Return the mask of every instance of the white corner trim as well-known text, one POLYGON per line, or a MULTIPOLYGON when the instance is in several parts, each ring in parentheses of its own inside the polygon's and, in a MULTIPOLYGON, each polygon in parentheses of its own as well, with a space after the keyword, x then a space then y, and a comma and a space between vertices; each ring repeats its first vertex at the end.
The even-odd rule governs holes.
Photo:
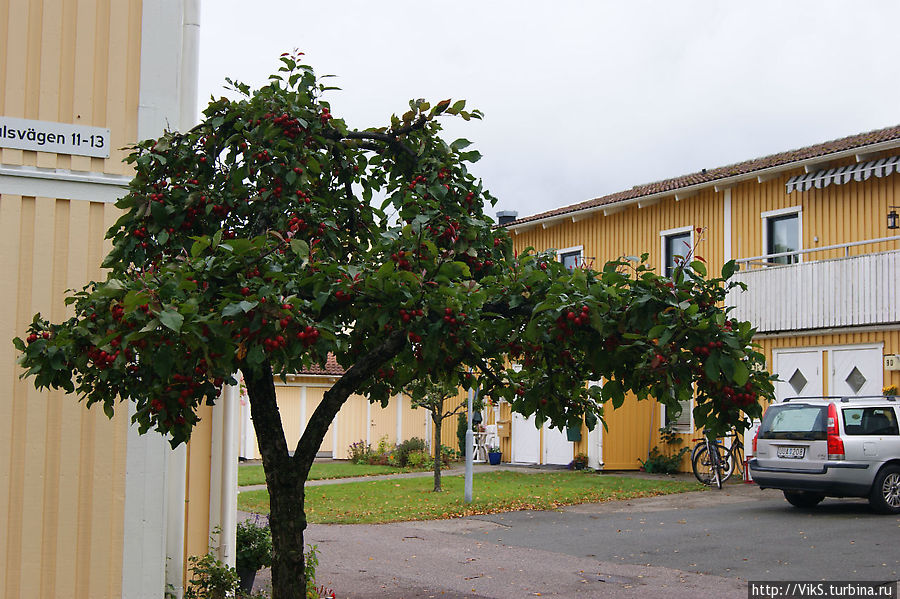
MULTIPOLYGON (((128 599, 149 599, 159 596, 166 583, 166 562, 167 524, 170 517, 167 495, 172 491, 168 488, 170 478, 166 475, 173 467, 173 461, 177 464, 177 452, 171 452, 163 436, 155 432, 139 435, 136 424, 129 424, 127 435, 124 515, 123 522, 122 568, 123 572, 121 596, 128 599)), ((128 402, 128 417, 135 413, 134 405, 128 402)), ((180 590, 181 582, 179 578, 175 591, 180 590)))
POLYGON ((127 194, 130 177, 126 176, 92 172, 72 171, 64 169, 48 169, 28 166, 0 165, 0 193, 24 196, 113 203, 127 194))
POLYGON ((724 225, 723 254, 724 262, 729 262, 732 258, 732 194, 730 188, 724 192, 723 203, 723 217, 724 225))

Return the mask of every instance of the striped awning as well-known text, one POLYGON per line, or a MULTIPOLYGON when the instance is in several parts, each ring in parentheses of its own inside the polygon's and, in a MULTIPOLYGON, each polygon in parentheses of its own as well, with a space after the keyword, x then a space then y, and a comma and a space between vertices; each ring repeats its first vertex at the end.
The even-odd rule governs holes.
POLYGON ((900 171, 900 156, 894 156, 886 158, 835 168, 816 171, 793 177, 786 182, 786 192, 790 193, 794 191, 807 191, 813 188, 821 189, 832 184, 840 185, 855 181, 863 181, 869 179, 873 174, 880 178, 900 171))

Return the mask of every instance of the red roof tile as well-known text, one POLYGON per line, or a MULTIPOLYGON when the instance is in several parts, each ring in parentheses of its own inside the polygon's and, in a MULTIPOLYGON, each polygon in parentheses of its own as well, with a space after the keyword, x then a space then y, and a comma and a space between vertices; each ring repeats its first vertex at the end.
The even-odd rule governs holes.
POLYGON ((505 226, 513 226, 619 202, 677 190, 700 184, 713 184, 717 181, 754 172, 850 150, 858 149, 879 143, 900 140, 900 125, 854 135, 803 148, 788 151, 725 166, 642 185, 638 185, 628 190, 618 192, 576 204, 521 218, 505 226))
POLYGON ((344 369, 337 361, 334 355, 329 354, 324 368, 318 365, 313 365, 309 368, 305 368, 295 374, 299 375, 318 375, 341 376, 345 373, 344 369))

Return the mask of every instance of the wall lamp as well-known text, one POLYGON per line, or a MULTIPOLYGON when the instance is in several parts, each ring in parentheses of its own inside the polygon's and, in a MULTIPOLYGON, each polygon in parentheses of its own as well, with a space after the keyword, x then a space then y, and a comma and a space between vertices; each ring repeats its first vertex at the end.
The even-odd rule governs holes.
POLYGON ((900 208, 900 206, 889 206, 891 209, 887 216, 887 228, 892 230, 900 228, 900 217, 895 209, 900 208))

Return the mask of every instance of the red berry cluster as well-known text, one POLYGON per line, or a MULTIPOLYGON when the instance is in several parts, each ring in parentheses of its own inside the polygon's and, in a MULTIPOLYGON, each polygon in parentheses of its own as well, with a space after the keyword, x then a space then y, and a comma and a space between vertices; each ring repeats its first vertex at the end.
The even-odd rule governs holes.
POLYGON ((583 305, 580 312, 576 312, 572 310, 560 314, 556 321, 556 327, 559 331, 556 336, 557 340, 561 340, 565 337, 571 337, 574 333, 576 328, 580 327, 590 322, 589 313, 590 309, 587 305, 583 305))
POLYGON ((43 332, 40 336, 35 333, 30 334, 26 339, 27 343, 30 344, 36 341, 41 338, 46 339, 50 338, 50 332, 43 332))
POLYGON ((301 330, 297 332, 296 337, 304 343, 304 345, 308 347, 314 344, 318 339, 320 335, 319 330, 311 326, 307 326, 301 330))
POLYGON ((118 349, 114 353, 109 353, 96 347, 92 347, 87 351, 87 355, 97 369, 104 370, 110 366, 120 354, 122 350, 118 349))
POLYGON ((423 310, 419 309, 411 310, 408 311, 402 308, 398 310, 399 317, 403 323, 408 323, 412 318, 416 317, 420 317, 424 314, 423 310))
POLYGON ((286 113, 279 116, 275 116, 271 113, 267 113, 264 118, 272 119, 273 123, 282 129, 284 135, 290 139, 293 139, 305 131, 301 126, 298 119, 292 117, 286 113))
POLYGON ((397 267, 402 270, 410 270, 411 268, 410 262, 406 259, 407 253, 403 250, 399 251, 391 254, 391 258, 395 263, 397 267))
POLYGON ((330 113, 329 107, 323 107, 320 117, 321 122, 323 125, 328 123, 333 117, 330 113))
POLYGON ((408 188, 413 191, 417 185, 421 183, 426 183, 426 179, 423 175, 418 175, 409 183, 408 188))
POLYGON ((752 393, 752 384, 748 382, 744 385, 743 389, 740 388, 736 389, 727 385, 722 388, 722 392, 725 397, 726 402, 736 406, 743 407, 751 405, 757 401, 756 395, 752 393))

